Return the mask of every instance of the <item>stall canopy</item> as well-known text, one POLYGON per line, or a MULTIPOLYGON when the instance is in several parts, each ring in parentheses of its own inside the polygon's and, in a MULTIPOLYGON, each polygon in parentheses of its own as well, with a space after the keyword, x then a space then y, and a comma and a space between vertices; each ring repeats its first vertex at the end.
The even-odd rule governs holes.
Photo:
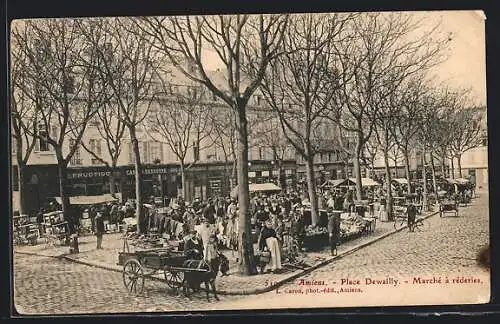
POLYGON ((458 179, 454 179, 456 183, 461 184, 468 184, 469 182, 469 180, 464 178, 456 178, 458 179))
POLYGON ((408 182, 406 178, 397 178, 393 179, 393 181, 399 184, 406 185, 408 184, 408 182))
MULTIPOLYGON (((114 198, 111 194, 103 194, 105 195, 91 196, 78 196, 70 197, 70 204, 75 205, 91 205, 117 201, 119 197, 119 193, 114 195, 118 198, 114 198)), ((56 201, 61 205, 62 201, 61 197, 55 197, 56 201)))
POLYGON ((355 182, 354 182, 349 179, 338 179, 334 180, 328 180, 320 186, 323 188, 335 188, 341 186, 351 186, 355 185, 355 182))
MULTIPOLYGON (((375 181, 370 178, 362 178, 362 186, 365 187, 371 187, 380 186, 380 184, 379 183, 375 181)), ((356 179, 354 178, 350 178, 348 179, 354 183, 356 183, 356 179)))
MULTIPOLYGON (((249 191, 250 193, 261 192, 280 192, 282 189, 278 186, 272 183, 264 183, 262 184, 249 184, 249 191)), ((231 196, 233 197, 237 197, 238 193, 238 186, 236 186, 231 192, 231 196)))
POLYGON ((469 183, 470 182, 466 179, 462 178, 458 178, 456 179, 447 179, 448 183, 453 184, 464 185, 469 183))

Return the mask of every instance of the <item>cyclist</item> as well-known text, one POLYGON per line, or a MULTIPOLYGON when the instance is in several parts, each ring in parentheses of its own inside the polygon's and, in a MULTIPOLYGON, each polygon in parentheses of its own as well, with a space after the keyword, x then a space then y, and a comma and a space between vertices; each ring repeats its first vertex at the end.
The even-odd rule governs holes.
POLYGON ((413 203, 409 203, 409 204, 406 211, 407 212, 408 220, 408 227, 410 232, 412 232, 414 231, 414 227, 417 211, 417 210, 414 204, 413 203))

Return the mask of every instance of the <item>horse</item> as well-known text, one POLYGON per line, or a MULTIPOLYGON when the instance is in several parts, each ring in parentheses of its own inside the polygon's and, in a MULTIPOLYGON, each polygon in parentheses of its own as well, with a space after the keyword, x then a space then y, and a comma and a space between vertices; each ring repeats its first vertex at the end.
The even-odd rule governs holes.
POLYGON ((183 264, 183 268, 206 270, 204 271, 186 271, 184 274, 184 278, 182 284, 183 291, 186 296, 189 297, 191 291, 196 292, 200 290, 202 282, 203 284, 204 282, 206 291, 207 301, 210 301, 210 292, 212 292, 216 300, 220 300, 217 295, 215 286, 215 282, 221 263, 221 259, 220 254, 218 257, 208 262, 204 260, 192 260, 194 259, 186 260, 183 264))

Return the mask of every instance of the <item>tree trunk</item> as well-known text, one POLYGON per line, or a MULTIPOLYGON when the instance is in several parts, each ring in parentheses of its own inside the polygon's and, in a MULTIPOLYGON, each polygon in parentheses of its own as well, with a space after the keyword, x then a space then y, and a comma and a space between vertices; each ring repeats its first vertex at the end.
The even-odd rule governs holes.
POLYGON ((134 127, 129 127, 130 136, 133 148, 133 151, 135 160, 134 164, 135 174, 135 182, 136 204, 136 210, 137 232, 142 233, 144 232, 143 215, 142 191, 141 168, 141 161, 140 156, 139 145, 138 140, 136 136, 136 132, 134 127))
POLYGON ((311 205, 311 221, 313 226, 316 226, 319 220, 318 201, 316 193, 316 187, 314 169, 314 155, 310 154, 309 148, 306 148, 306 152, 307 156, 306 161, 306 173, 308 192, 309 198, 311 205))
POLYGON ((17 169, 18 177, 18 185, 19 207, 19 215, 23 215, 28 212, 28 209, 26 205, 25 188, 25 165, 22 161, 20 162, 18 161, 17 169))
MULTIPOLYGON (((63 158, 61 150, 56 148, 56 155, 58 163, 59 190, 59 195, 61 198, 61 204, 62 210, 65 220, 69 221, 68 223, 72 222, 70 212, 70 200, 66 190, 67 163, 63 158)), ((73 226, 70 225, 71 230, 74 230, 73 226)))
POLYGON ((441 158, 441 167, 442 177, 445 178, 446 178, 446 171, 445 162, 445 158, 443 158, 445 157, 441 158))
POLYGON ((431 153, 430 157, 431 169, 432 174, 433 188, 434 194, 438 195, 437 194, 437 189, 436 172, 435 168, 434 157, 432 153, 431 153))
POLYGON ((116 180, 115 176, 116 168, 116 163, 114 163, 111 168, 111 170, 109 178, 110 194, 114 197, 116 197, 116 180))
POLYGON ((459 173, 459 178, 462 178, 462 171, 461 158, 461 154, 460 154, 458 155, 457 156, 457 165, 459 173))
POLYGON ((410 194, 412 193, 411 183, 410 164, 409 158, 409 154, 407 150, 406 149, 403 153, 404 157, 405 168, 405 172, 407 181, 407 193, 410 194))
POLYGON ((384 161, 386 176, 387 186, 386 205, 386 209, 389 221, 393 221, 393 207, 392 186, 392 175, 390 170, 389 159, 389 155, 387 150, 384 150, 384 161))
POLYGON ((454 160, 452 156, 450 159, 451 163, 450 178, 453 180, 455 177, 454 162, 454 160))
POLYGON ((422 154, 422 165, 423 185, 423 194, 422 209, 423 211, 427 211, 428 210, 427 201, 428 200, 427 197, 428 194, 427 189, 427 185, 426 166, 426 151, 424 147, 422 154))
POLYGON ((253 242, 251 234, 249 208, 249 196, 248 173, 248 136, 246 112, 246 103, 237 103, 237 110, 238 117, 237 121, 238 125, 238 142, 237 165, 238 193, 239 216, 238 225, 238 239, 239 267, 240 273, 244 275, 252 275, 257 273, 256 269, 253 246, 253 242))
POLYGON ((355 176, 356 178, 356 197, 358 201, 362 200, 362 186, 361 169, 360 162, 362 146, 361 141, 361 134, 358 133, 358 138, 356 143, 356 147, 354 159, 353 163, 355 176))

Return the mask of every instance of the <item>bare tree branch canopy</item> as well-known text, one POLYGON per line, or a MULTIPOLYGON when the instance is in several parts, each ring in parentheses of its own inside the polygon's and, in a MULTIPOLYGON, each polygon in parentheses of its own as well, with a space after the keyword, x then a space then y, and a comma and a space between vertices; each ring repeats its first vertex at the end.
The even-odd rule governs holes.
MULTIPOLYGON (((410 15, 403 13, 364 13, 350 25, 351 38, 348 43, 349 54, 341 55, 343 66, 354 66, 354 75, 350 82, 346 82, 342 92, 344 108, 339 118, 342 127, 357 134, 357 139, 354 162, 355 166, 357 200, 361 199, 361 169, 359 161, 364 144, 370 138, 375 127, 374 121, 381 102, 390 92, 383 93, 379 91, 388 84, 394 83, 399 84, 415 73, 424 71, 439 63, 441 54, 446 42, 442 40, 434 41, 430 35, 435 31, 437 27, 423 33, 421 37, 411 38, 411 32, 420 27, 423 21, 415 21, 410 15)), ((346 49, 340 48, 339 53, 345 53, 346 49)))
POLYGON ((170 62, 189 79, 204 86, 234 110, 236 117, 236 127, 238 134, 238 173, 239 227, 238 231, 240 260, 240 271, 248 275, 256 273, 250 229, 248 178, 248 131, 247 108, 248 101, 260 84, 269 63, 278 54, 288 19, 286 15, 237 15, 233 16, 171 17, 151 17, 135 20, 141 31, 154 39, 152 45, 168 57, 170 62), (221 84, 212 78, 205 66, 204 55, 207 49, 214 51, 225 69, 225 84, 221 84))
POLYGON ((332 106, 338 107, 339 103, 335 102, 336 94, 344 86, 342 81, 348 78, 339 74, 349 73, 340 67, 338 55, 335 51, 335 43, 344 42, 342 38, 345 26, 353 15, 309 15, 293 16, 290 20, 289 26, 283 38, 283 52, 271 64, 271 68, 264 78, 261 87, 263 93, 270 107, 279 119, 284 136, 295 149, 307 162, 307 172, 308 190, 311 203, 312 223, 316 225, 318 218, 318 212, 315 177, 314 172, 314 156, 321 151, 321 144, 325 134, 321 130, 329 127, 331 121, 326 117, 332 106))
POLYGON ((88 46, 86 40, 78 30, 77 21, 73 19, 51 19, 42 21, 24 21, 12 27, 12 37, 26 59, 23 70, 23 82, 18 84, 20 90, 24 95, 35 103, 33 114, 37 116, 36 124, 26 129, 33 138, 45 141, 54 149, 58 164, 60 188, 60 194, 62 201, 63 211, 68 218, 69 200, 65 186, 67 165, 79 146, 82 138, 89 122, 107 99, 105 92, 105 85, 99 77, 95 64, 98 57, 85 50, 88 46), (68 145, 69 140, 73 141, 72 145, 68 145))
POLYGON ((137 231, 141 233, 144 229, 143 225, 141 175, 141 161, 137 133, 137 129, 147 117, 153 102, 152 93, 161 57, 154 49, 151 37, 139 29, 131 18, 114 18, 108 19, 97 18, 79 21, 78 27, 91 45, 91 50, 99 59, 100 64, 96 66, 101 79, 106 81, 113 95, 112 100, 114 110, 114 115, 118 117, 128 130, 133 149, 135 169, 136 191, 136 216, 138 223, 137 231))
POLYGON ((186 186, 186 179, 185 172, 188 152, 194 150, 192 162, 195 163, 200 159, 200 152, 214 144, 209 138, 214 127, 211 118, 213 113, 212 108, 207 102, 207 94, 205 89, 198 85, 194 86, 187 86, 187 92, 173 94, 169 92, 170 87, 163 78, 160 78, 161 89, 162 91, 154 95, 156 103, 151 111, 147 121, 148 128, 153 129, 155 132, 147 131, 156 141, 166 143, 170 149, 180 162, 182 193, 182 197, 187 197, 186 186), (163 140, 157 139, 153 133, 157 133, 163 140))

